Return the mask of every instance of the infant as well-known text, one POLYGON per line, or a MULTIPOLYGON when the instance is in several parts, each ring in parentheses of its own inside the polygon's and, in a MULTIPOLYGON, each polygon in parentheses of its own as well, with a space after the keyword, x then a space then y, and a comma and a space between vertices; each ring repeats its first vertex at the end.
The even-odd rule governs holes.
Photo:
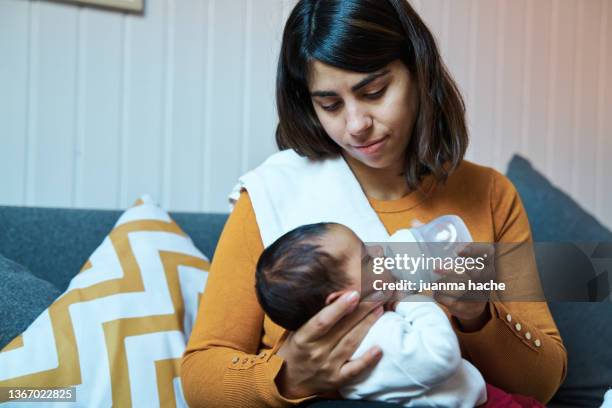
MULTIPOLYGON (((395 311, 387 311, 373 325, 351 358, 358 358, 376 344, 383 350, 382 358, 374 368, 339 390, 344 398, 394 402, 409 407, 425 406, 436 407, 472 407, 485 403, 487 398, 486 387, 483 377, 475 367, 461 357, 458 341, 444 312, 431 298, 419 295, 409 295, 395 306, 395 311)), ((344 225, 333 223, 319 223, 301 226, 285 234, 264 250, 257 264, 256 277, 256 290, 258 299, 264 311, 277 324, 288 330, 296 331, 325 306, 350 289, 362 292, 362 299, 369 295, 367 287, 373 290, 369 282, 362 282, 362 271, 370 265, 374 256, 382 256, 382 247, 366 247, 353 231, 344 225)), ((386 271, 382 278, 391 281, 393 277, 386 271)), ((370 274, 364 274, 363 279, 369 279, 370 274)))

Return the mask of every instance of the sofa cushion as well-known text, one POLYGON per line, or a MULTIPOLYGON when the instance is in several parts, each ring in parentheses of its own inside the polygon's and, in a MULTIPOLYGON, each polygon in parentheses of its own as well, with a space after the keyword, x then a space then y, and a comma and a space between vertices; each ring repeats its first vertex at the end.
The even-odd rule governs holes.
POLYGON ((593 216, 585 210, 567 194, 557 188, 531 165, 529 161, 518 155, 514 155, 509 164, 507 172, 508 178, 512 181, 519 193, 529 218, 532 230, 534 241, 587 241, 591 242, 596 241, 612 242, 612 233, 593 216))
POLYGON ((25 330, 34 319, 42 312, 62 293, 50 283, 34 276, 24 267, 6 258, 0 254, 0 299, 0 349, 25 330))
POLYGON ((188 237, 170 217, 147 197, 143 198, 121 216, 110 233, 92 254, 81 270, 71 281, 67 290, 36 319, 22 335, 17 337, 0 352, 0 387, 75 387, 78 403, 89 406, 185 406, 179 379, 179 364, 197 312, 200 297, 205 285, 209 263, 188 237))
MULTIPOLYGON (((61 291, 65 290, 74 275, 113 227, 122 211, 62 208, 51 208, 0 206, 0 252, 14 261, 26 267, 32 274, 53 284, 61 291)), ((192 239, 196 247, 211 260, 220 233, 227 218, 227 214, 203 213, 169 213, 172 217, 192 239)))
MULTIPOLYGON (((554 186, 525 159, 515 155, 509 164, 507 175, 516 187, 527 212, 536 244, 536 258, 546 292, 548 282, 562 284, 577 286, 570 294, 576 296, 587 281, 598 282, 608 285, 607 271, 612 272, 612 259, 607 263, 608 267, 595 279, 592 257, 585 256, 577 243, 592 242, 603 242, 612 243, 612 233, 566 194, 554 186), (537 242, 550 242, 543 245, 537 242)), ((568 366, 567 377, 551 403, 559 406, 596 407, 601 405, 604 393, 612 384, 612 349, 609 345, 612 334, 612 304, 605 297, 609 292, 609 285, 604 295, 596 298, 605 302, 549 302, 549 306, 562 337, 568 353, 568 366)), ((575 299, 588 299, 586 294, 575 299)), ((566 291, 563 299, 570 299, 566 291)), ((598 258, 597 262, 607 260, 598 258)), ((599 248, 606 249, 605 244, 599 248)))

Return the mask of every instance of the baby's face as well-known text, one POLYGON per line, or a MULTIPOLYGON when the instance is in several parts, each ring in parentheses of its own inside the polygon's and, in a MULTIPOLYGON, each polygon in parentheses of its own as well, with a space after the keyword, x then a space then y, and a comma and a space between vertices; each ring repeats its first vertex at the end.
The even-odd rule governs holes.
MULTIPOLYGON (((361 294, 361 300, 374 294, 373 281, 379 279, 389 282, 394 280, 391 274, 387 271, 379 275, 372 274, 372 266, 373 258, 384 256, 384 251, 382 247, 377 245, 366 246, 352 230, 345 226, 341 225, 334 225, 325 235, 322 239, 322 245, 325 250, 334 256, 344 255, 347 259, 344 272, 346 273, 351 283, 345 290, 358 290, 361 294)), ((391 294, 384 293, 390 297, 391 294)))

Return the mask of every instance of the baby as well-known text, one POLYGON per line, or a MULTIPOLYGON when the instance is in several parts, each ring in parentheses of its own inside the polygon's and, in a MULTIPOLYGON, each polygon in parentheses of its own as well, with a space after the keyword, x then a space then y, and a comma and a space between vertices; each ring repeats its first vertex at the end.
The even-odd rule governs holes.
MULTIPOLYGON (((343 398, 373 400, 400 403, 407 407, 425 406, 438 407, 472 407, 485 403, 487 399, 486 386, 483 378, 477 369, 461 357, 458 341, 444 312, 430 298, 419 295, 411 295, 396 304, 395 311, 385 312, 371 328, 353 355, 357 359, 375 344, 382 348, 383 356, 374 368, 356 382, 348 385, 339 390, 343 398)), ((362 273, 375 256, 382 256, 382 248, 365 246, 352 230, 343 225, 334 223, 319 223, 299 227, 285 234, 264 250, 257 264, 256 289, 258 299, 263 309, 273 321, 286 329, 295 331, 325 306, 349 290, 360 290, 364 299, 369 295, 367 288, 372 288, 371 282, 362 282, 372 275, 362 273)), ((394 278, 386 271, 382 278, 390 281, 394 278)))

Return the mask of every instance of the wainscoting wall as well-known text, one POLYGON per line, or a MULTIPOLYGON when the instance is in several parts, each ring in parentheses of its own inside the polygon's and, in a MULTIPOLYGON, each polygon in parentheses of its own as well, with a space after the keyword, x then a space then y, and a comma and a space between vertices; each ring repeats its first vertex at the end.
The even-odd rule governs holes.
MULTIPOLYGON (((274 76, 282 26, 295 0, 146 0, 144 16, 46 1, 0 0, 0 204, 74 207, 123 208, 147 191, 167 209, 194 211, 227 211, 226 196, 239 176, 276 150, 273 135, 275 125, 274 76)), ((512 154, 519 153, 608 226, 612 225, 612 2, 606 0, 412 0, 436 36, 447 65, 460 85, 468 106, 471 141, 468 159, 505 171, 512 154)))

